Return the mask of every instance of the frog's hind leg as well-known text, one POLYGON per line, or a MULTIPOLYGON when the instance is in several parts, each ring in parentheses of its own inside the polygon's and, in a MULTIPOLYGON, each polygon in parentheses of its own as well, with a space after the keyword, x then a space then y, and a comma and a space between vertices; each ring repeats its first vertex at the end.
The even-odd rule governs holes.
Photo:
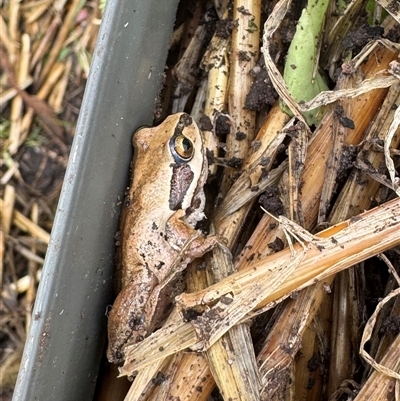
POLYGON ((109 343, 107 351, 107 356, 110 362, 117 363, 123 361, 123 350, 126 345, 135 343, 141 340, 147 333, 148 319, 145 312, 147 304, 155 287, 157 287, 158 280, 145 266, 132 280, 130 284, 126 285, 118 295, 108 316, 108 337, 109 343))

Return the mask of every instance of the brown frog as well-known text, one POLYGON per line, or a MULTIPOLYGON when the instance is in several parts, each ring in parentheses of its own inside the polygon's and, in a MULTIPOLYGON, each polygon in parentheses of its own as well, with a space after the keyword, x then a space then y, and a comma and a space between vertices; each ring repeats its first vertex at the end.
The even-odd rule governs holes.
POLYGON ((165 310, 171 300, 171 291, 169 287, 190 262, 208 252, 218 243, 223 244, 223 238, 217 235, 205 237, 201 232, 194 229, 196 223, 204 218, 204 211, 205 198, 203 188, 207 178, 208 167, 203 135, 191 117, 183 112, 169 116, 159 127, 139 129, 133 137, 134 155, 133 178, 121 217, 118 277, 120 291, 109 314, 108 325, 108 344, 107 356, 110 362, 118 363, 124 361, 124 348, 128 345, 138 342, 153 331, 165 314, 165 310))

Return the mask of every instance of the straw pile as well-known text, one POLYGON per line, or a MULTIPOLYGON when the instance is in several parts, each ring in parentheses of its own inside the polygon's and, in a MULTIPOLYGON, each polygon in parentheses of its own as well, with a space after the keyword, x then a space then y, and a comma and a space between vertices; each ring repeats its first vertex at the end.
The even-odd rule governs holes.
MULTIPOLYGON (((200 1, 181 1, 166 71, 165 82, 155 114, 157 123, 169 114, 185 109, 201 124, 212 156, 209 210, 212 228, 227 238, 234 259, 219 249, 186 269, 187 291, 178 297, 175 308, 161 329, 126 351, 126 361, 119 373, 135 378, 125 400, 183 399, 208 400, 210 395, 228 400, 400 400, 400 301, 399 294, 400 194, 398 174, 400 131, 400 66, 399 62, 400 10, 391 3, 379 0, 367 14, 365 2, 354 0, 339 10, 335 1, 325 5, 318 1, 302 13, 303 5, 285 0, 271 2, 219 0, 209 7, 200 1), (182 321, 182 314, 197 317, 191 321, 182 321)), ((3 194, 3 244, 6 263, 3 274, 2 318, 6 326, 4 340, 11 351, 2 359, 2 368, 15 365, 24 339, 29 313, 54 209, 23 176, 23 154, 28 147, 25 140, 38 127, 52 147, 46 145, 46 154, 65 166, 70 130, 60 127, 56 113, 67 113, 68 78, 73 70, 81 80, 87 72, 80 58, 90 47, 97 24, 97 10, 88 5, 77 12, 77 1, 63 2, 35 2, 37 12, 27 23, 33 5, 10 2, 2 22, 7 26, 2 67, 11 96, 3 108, 8 118, 5 160, 3 164, 7 184, 3 194), (43 35, 53 35, 44 42, 38 39, 43 18, 47 25, 43 35), (58 19, 48 12, 49 3, 58 7, 58 19), (68 62, 59 62, 65 48, 68 62), (18 32, 22 24, 27 30, 25 36, 18 32), (21 296, 23 279, 29 282, 21 296)), ((99 400, 106 400, 113 384, 100 376, 99 400)), ((39 169, 36 185, 46 167, 39 169)))

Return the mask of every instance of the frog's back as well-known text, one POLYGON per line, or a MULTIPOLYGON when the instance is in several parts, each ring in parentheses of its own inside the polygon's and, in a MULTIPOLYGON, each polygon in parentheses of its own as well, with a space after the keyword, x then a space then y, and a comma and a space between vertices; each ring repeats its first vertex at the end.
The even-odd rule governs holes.
POLYGON ((149 269, 157 276, 161 276, 165 266, 170 265, 176 256, 176 252, 167 241, 166 232, 166 225, 168 220, 174 212, 168 209, 164 210, 159 203, 155 202, 154 197, 151 197, 151 193, 145 192, 141 194, 137 193, 135 199, 126 204, 124 208, 121 224, 120 246, 119 250, 120 254, 119 258, 124 275, 123 282, 129 281, 136 271, 145 268, 149 269), (142 202, 146 202, 146 210, 142 206, 142 202))

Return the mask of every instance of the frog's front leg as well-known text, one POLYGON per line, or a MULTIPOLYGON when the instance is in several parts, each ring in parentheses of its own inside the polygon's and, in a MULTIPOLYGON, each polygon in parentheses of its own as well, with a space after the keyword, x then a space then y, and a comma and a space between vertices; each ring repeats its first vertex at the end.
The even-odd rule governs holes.
MULTIPOLYGON (((210 251, 218 244, 226 248, 226 238, 218 234, 206 236, 200 231, 196 230, 185 221, 185 213, 183 210, 179 210, 171 216, 166 225, 166 237, 168 242, 174 249, 178 250, 181 260, 186 260, 186 265, 195 259, 201 257, 205 254, 210 251)), ((187 266, 184 266, 182 270, 187 266)))

